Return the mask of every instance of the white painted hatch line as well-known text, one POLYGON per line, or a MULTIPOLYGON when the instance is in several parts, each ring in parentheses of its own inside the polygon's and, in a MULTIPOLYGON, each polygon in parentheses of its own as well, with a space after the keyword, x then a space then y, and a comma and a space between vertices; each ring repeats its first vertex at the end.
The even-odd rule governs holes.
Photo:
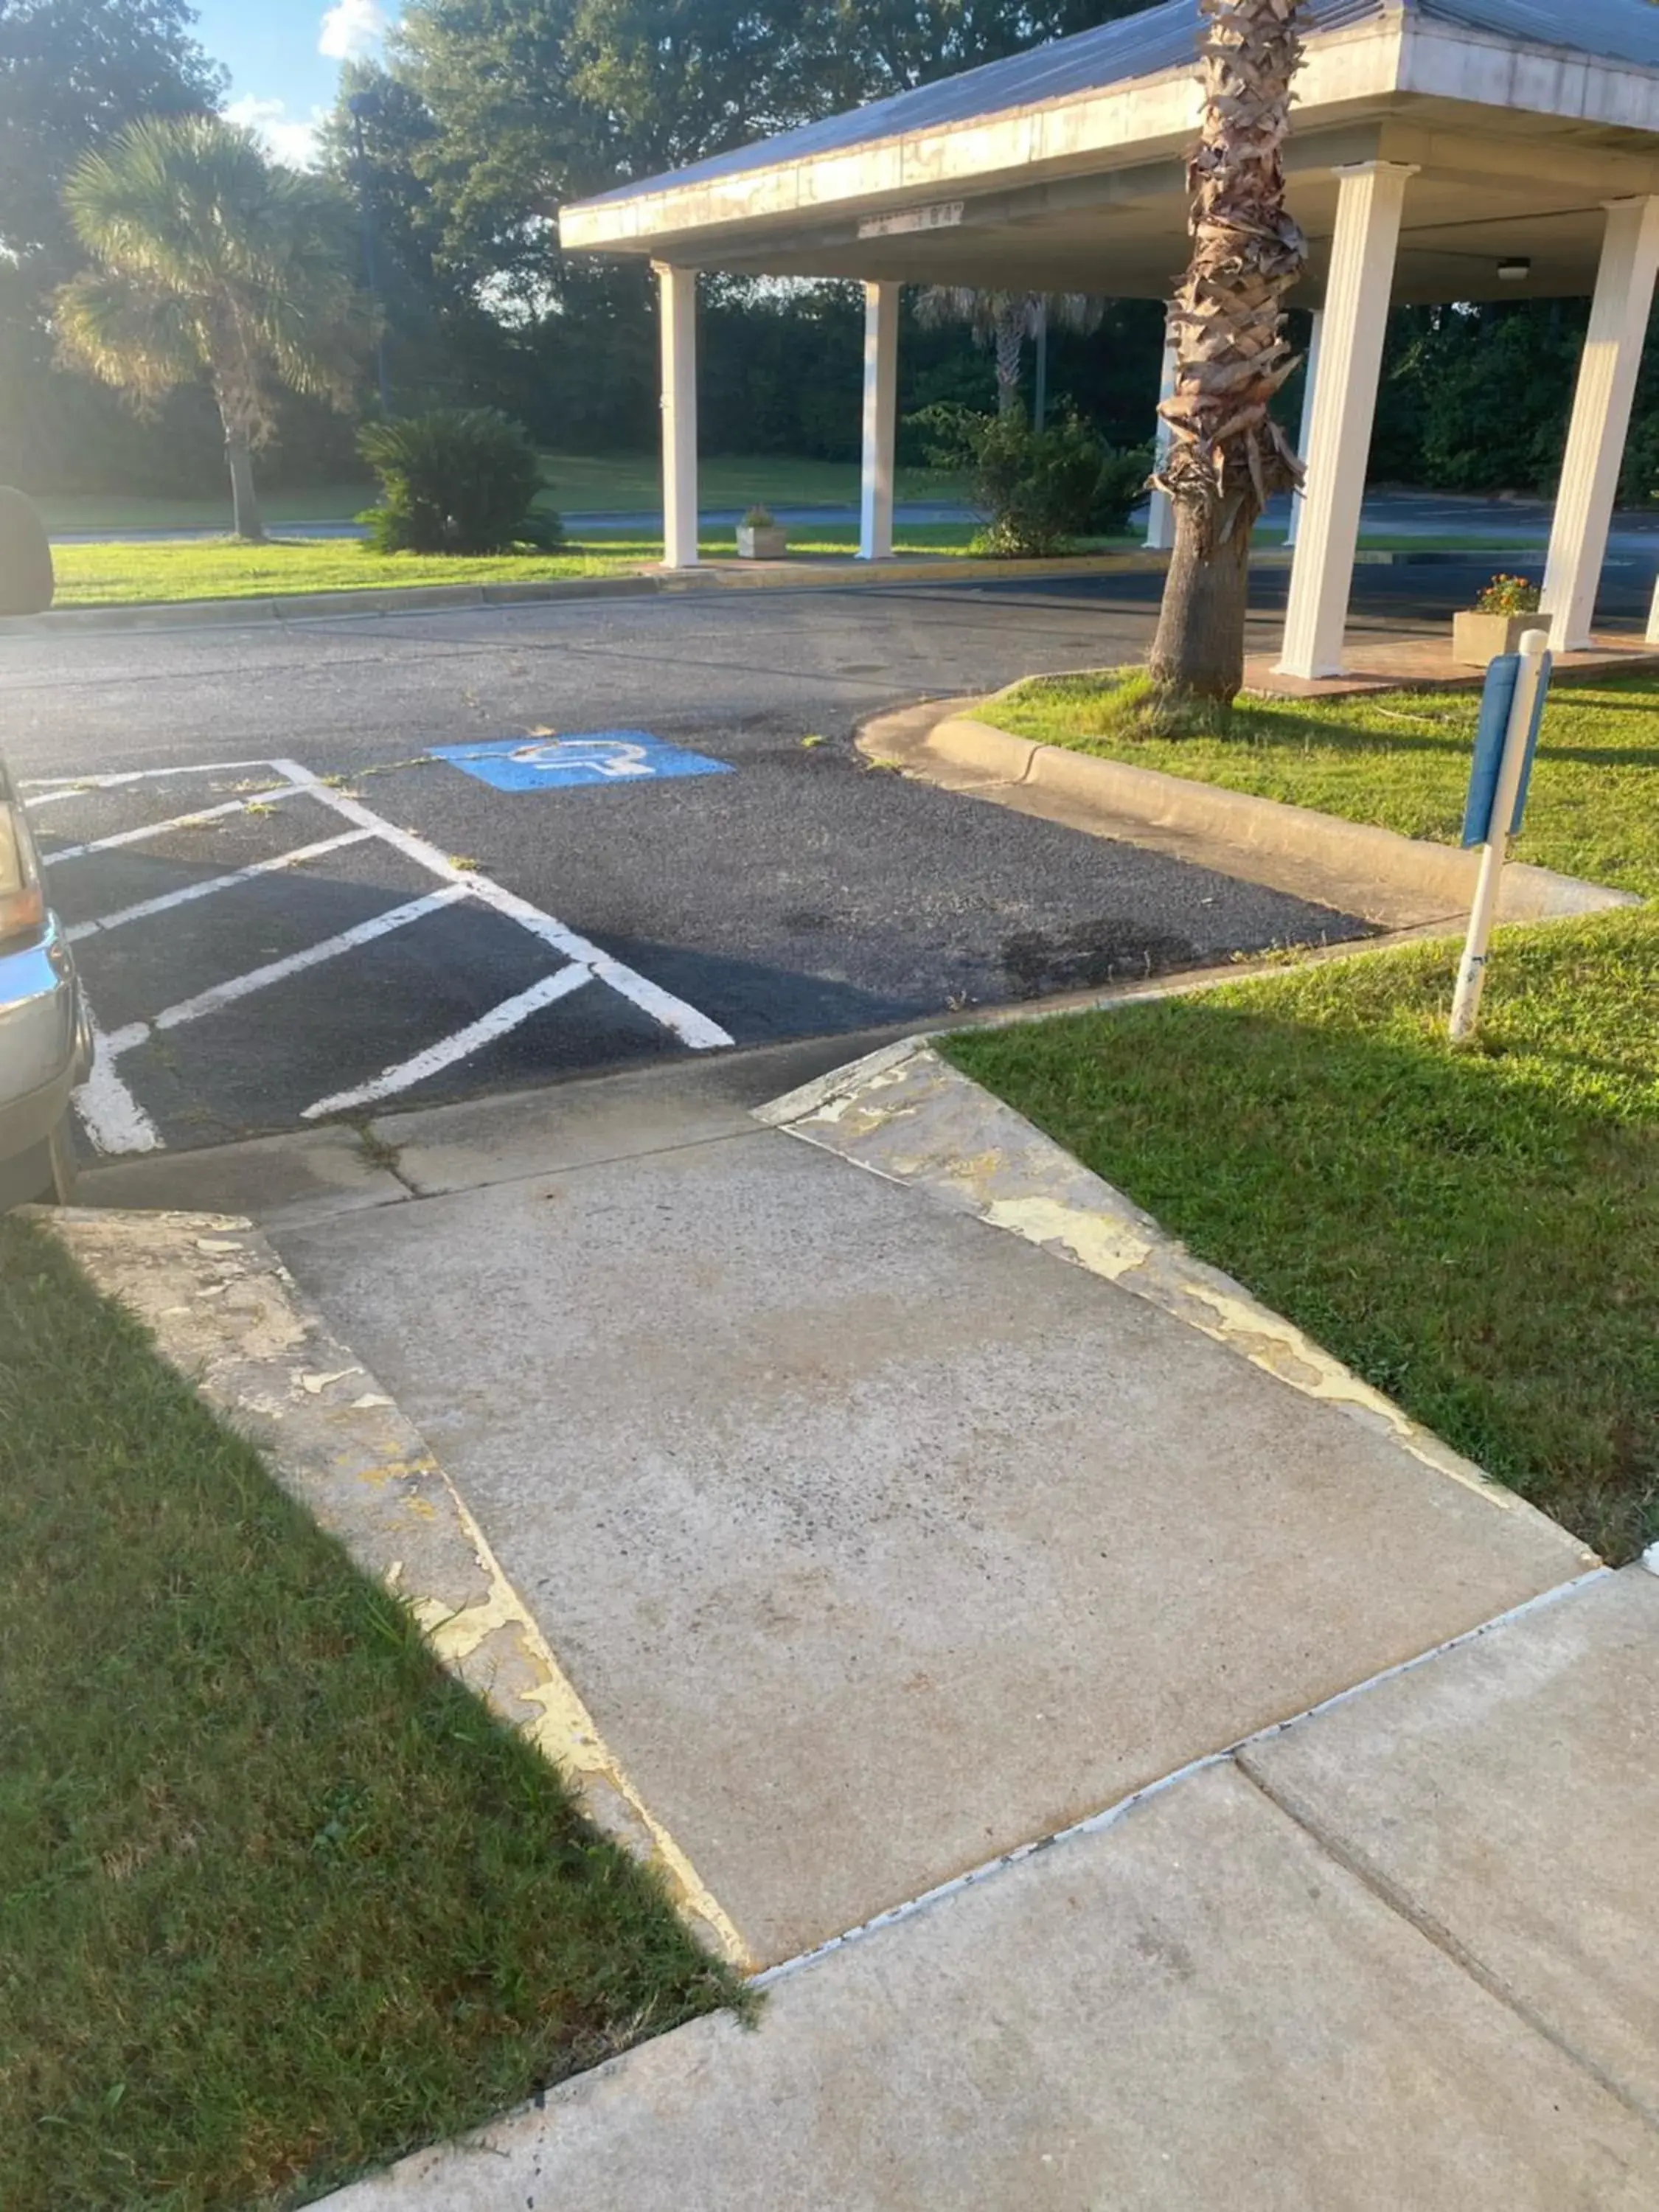
POLYGON ((76 1095, 76 1106, 96 1150, 109 1156, 164 1149, 164 1138, 117 1071, 118 1060, 157 1034, 198 1020, 459 902, 471 900, 510 921, 568 963, 409 1057, 303 1109, 304 1121, 388 1099, 483 1049, 592 981, 607 987, 693 1051, 730 1047, 735 1040, 721 1025, 513 891, 456 861, 415 832, 401 829, 295 760, 269 757, 31 780, 25 787, 31 809, 106 791, 180 778, 239 774, 281 778, 212 805, 62 848, 42 856, 51 866, 145 843, 171 831, 193 829, 296 796, 308 797, 350 825, 341 832, 76 923, 67 933, 72 941, 85 941, 360 844, 383 843, 438 880, 436 887, 320 942, 218 984, 107 1034, 96 1031, 94 1067, 76 1095))
POLYGON ((731 1046, 734 1041, 729 1033, 696 1009, 648 980, 526 900, 483 875, 458 867, 444 853, 412 832, 398 830, 359 802, 335 790, 295 761, 274 758, 268 766, 349 820, 366 828, 434 874, 465 889, 586 969, 694 1049, 703 1050, 731 1046))
POLYGON ((145 1020, 135 1022, 112 1034, 107 1040, 108 1051, 114 1058, 140 1044, 151 1035, 195 1021, 243 998, 418 921, 469 896, 465 884, 450 884, 385 911, 343 932, 283 958, 216 985, 145 1020))
POLYGON ((73 1092, 73 1104, 95 1150, 108 1156, 150 1152, 164 1148, 158 1128, 139 1104, 116 1069, 108 1042, 88 1016, 94 1046, 94 1061, 86 1080, 73 1092))
POLYGON ((98 791, 112 789, 150 781, 270 769, 271 763, 268 757, 224 762, 174 764, 143 769, 102 772, 71 776, 23 779, 20 787, 27 793, 41 794, 39 798, 31 796, 27 803, 32 806, 98 791))
POLYGON ((303 1119, 312 1120, 385 1099, 472 1054, 521 1024, 536 1012, 595 980, 590 970, 574 963, 502 1002, 462 1029, 362 1085, 324 1098, 304 1109, 303 1119))
POLYGON ((66 933, 71 942, 139 921, 264 876, 300 866, 345 848, 370 841, 372 833, 365 830, 348 832, 290 850, 232 872, 158 896, 104 915, 74 925, 66 933))
POLYGON ((143 842, 175 830, 196 828, 241 811, 256 804, 276 802, 291 795, 291 787, 284 783, 246 794, 243 798, 78 844, 41 854, 41 859, 48 867, 143 842))

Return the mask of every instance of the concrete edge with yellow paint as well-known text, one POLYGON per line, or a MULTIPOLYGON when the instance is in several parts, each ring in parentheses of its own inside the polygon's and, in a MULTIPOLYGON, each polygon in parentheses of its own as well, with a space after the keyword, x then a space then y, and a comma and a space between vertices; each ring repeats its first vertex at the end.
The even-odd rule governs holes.
POLYGON ((759 1119, 889 1180, 918 1188, 955 1211, 967 1212, 1108 1279, 1219 1342, 1289 1386, 1395 1443, 1423 1464, 1480 1496, 1498 1510, 1538 1520, 1559 1534, 1556 1523, 1456 1451, 1231 1277, 1198 1260, 1150 1215, 998 1098, 943 1060, 924 1039, 890 1046, 759 1110, 759 1119))
POLYGON ((563 1771, 594 1825, 657 1871, 677 1909, 708 1947, 744 1972, 754 1963, 738 1931, 625 1773, 528 1607, 420 1432, 303 1298, 274 1249, 246 1219, 205 1213, 62 1210, 38 1213, 98 1290, 123 1302, 150 1329, 159 1351, 223 1418, 260 1448, 275 1477, 347 1550, 359 1567, 407 1603, 440 1661, 563 1771))

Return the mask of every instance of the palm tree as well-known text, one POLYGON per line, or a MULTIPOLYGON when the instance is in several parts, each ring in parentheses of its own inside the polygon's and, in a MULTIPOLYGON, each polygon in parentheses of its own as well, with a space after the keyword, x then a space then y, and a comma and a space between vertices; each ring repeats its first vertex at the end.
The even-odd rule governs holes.
POLYGON ((269 162, 251 132, 210 116, 138 120, 77 165, 64 189, 74 230, 95 264, 60 289, 54 306, 61 352, 68 362, 125 391, 139 406, 205 374, 222 424, 238 538, 262 539, 251 456, 273 432, 276 384, 345 406, 350 398, 353 364, 368 321, 350 273, 349 211, 332 182, 269 162))
POLYGON ((1027 337, 1036 337, 1044 324, 1085 332, 1096 329, 1103 315, 1103 302, 1081 294, 1047 295, 981 289, 967 286, 930 286, 918 294, 915 311, 922 323, 935 327, 957 321, 968 324, 977 343, 990 346, 994 355, 999 416, 1007 416, 1018 409, 1024 346, 1027 337))
POLYGON ((1160 690, 1227 705, 1243 685, 1249 539, 1269 493, 1299 483, 1302 472, 1290 441, 1269 412, 1272 399, 1298 363, 1284 335, 1284 297, 1305 265, 1306 240, 1285 206, 1283 147, 1289 126, 1290 88, 1302 52, 1296 21, 1303 0, 1200 0, 1207 21, 1201 53, 1205 110, 1200 141, 1190 161, 1192 259, 1171 311, 1177 336, 1176 388, 1160 410, 1171 428, 1170 447, 1156 482, 1173 502, 1176 539, 1150 670, 1160 690))

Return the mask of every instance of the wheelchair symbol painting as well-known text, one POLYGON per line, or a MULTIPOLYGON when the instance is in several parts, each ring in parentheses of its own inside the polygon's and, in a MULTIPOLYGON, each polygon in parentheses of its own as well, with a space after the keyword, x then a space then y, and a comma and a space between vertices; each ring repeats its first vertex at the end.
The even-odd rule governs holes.
POLYGON ((670 744, 635 729, 562 733, 535 732, 523 736, 464 745, 432 747, 432 754, 498 790, 517 793, 583 786, 617 786, 667 778, 731 773, 731 765, 670 744))

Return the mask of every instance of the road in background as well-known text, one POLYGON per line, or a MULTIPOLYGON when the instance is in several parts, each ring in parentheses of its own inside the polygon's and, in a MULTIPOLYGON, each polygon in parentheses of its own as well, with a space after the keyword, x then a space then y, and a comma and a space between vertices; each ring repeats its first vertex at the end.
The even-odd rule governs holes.
MULTIPOLYGON (((1540 558, 1549 538, 1553 505, 1541 500, 1376 489, 1367 495, 1362 514, 1362 532, 1370 538, 1440 539, 1476 538, 1513 550, 1516 559, 1540 558)), ((1612 560, 1659 558, 1659 510, 1625 510, 1616 515, 1608 547, 1612 560)), ((660 508, 563 510, 565 528, 576 538, 586 531, 614 531, 661 535, 660 508)), ((56 543, 141 542, 223 535, 229 523, 220 525, 53 532, 56 543)), ((856 526, 860 512, 854 505, 774 504, 776 519, 793 527, 856 526)), ((896 507, 897 526, 961 523, 974 520, 969 507, 951 502, 907 502, 896 507)), ((272 534, 280 537, 352 538, 365 535, 363 526, 348 518, 276 523, 272 534)), ((741 520, 742 508, 703 507, 699 520, 704 529, 729 528, 741 520)), ((1282 532, 1291 508, 1287 496, 1270 501, 1263 522, 1269 537, 1282 532)))

